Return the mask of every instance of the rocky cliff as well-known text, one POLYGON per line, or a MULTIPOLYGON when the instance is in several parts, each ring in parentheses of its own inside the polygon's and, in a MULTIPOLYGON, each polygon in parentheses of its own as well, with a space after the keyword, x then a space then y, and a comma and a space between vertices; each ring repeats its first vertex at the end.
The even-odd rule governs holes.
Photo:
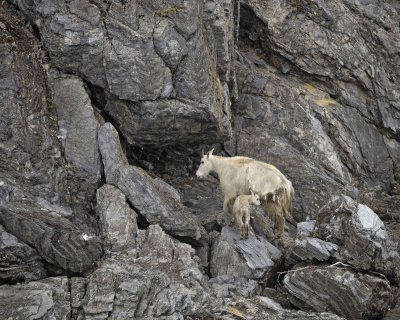
POLYGON ((400 201, 400 3, 395 0, 267 0, 0 0, 0 319, 381 319, 397 302, 400 279, 399 235, 400 201), (243 241, 222 211, 222 196, 217 179, 194 180, 202 148, 213 148, 223 156, 244 155, 276 165, 292 182, 297 196, 282 239, 277 241, 271 220, 254 208, 251 236, 243 241))

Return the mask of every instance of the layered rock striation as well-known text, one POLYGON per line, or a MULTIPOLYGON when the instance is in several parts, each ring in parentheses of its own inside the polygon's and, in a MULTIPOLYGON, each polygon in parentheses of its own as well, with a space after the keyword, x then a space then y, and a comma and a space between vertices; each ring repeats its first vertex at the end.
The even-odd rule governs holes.
POLYGON ((250 0, 147 0, 81 0, 65 1, 2 0, 0 7, 0 318, 9 319, 315 319, 381 319, 396 304, 400 282, 399 229, 400 109, 399 28, 400 6, 396 1, 250 0), (202 148, 213 148, 215 153, 226 156, 244 155, 275 165, 294 183, 295 202, 281 241, 275 238, 274 224, 260 209, 252 208, 250 238, 241 241, 237 227, 229 224, 230 218, 222 212, 222 192, 215 176, 203 181, 193 179, 202 148))

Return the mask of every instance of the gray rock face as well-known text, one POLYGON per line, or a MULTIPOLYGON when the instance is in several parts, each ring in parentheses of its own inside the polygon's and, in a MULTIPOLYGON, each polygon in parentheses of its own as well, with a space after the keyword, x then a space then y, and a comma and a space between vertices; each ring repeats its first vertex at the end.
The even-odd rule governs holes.
POLYGON ((49 114, 46 102, 46 79, 38 58, 42 53, 39 48, 39 43, 33 35, 23 27, 23 23, 5 3, 0 10, 0 20, 2 24, 0 38, 0 57, 1 61, 0 84, 0 205, 16 197, 27 197, 31 196, 51 198, 56 196, 55 188, 53 179, 58 173, 55 165, 60 157, 60 151, 52 134, 56 123, 48 118, 49 114))
POLYGON ((173 319, 178 318, 180 314, 192 312, 196 312, 200 306, 208 301, 209 297, 202 286, 203 276, 199 269, 198 264, 193 257, 195 252, 189 245, 180 243, 174 240, 162 231, 158 225, 152 225, 145 231, 139 231, 138 238, 138 258, 123 256, 116 256, 112 259, 108 259, 102 262, 102 266, 90 276, 83 307, 85 312, 86 319, 100 319, 109 317, 123 319, 147 317, 167 317, 173 319))
POLYGON ((45 261, 78 273, 88 269, 95 259, 99 257, 101 249, 95 238, 87 242, 80 238, 82 234, 94 235, 95 230, 92 219, 87 213, 90 207, 91 192, 87 182, 78 173, 67 166, 56 141, 57 129, 55 110, 47 100, 46 77, 41 65, 43 53, 38 42, 12 10, 5 3, 0 10, 1 29, 0 40, 1 61, 0 92, 1 99, 0 126, 0 197, 1 223, 9 233, 34 248, 45 261))
POLYGON ((40 256, 49 263, 74 272, 83 272, 89 270, 95 261, 100 257, 101 251, 99 240, 96 235, 86 233, 80 230, 59 212, 42 208, 35 203, 27 200, 23 201, 22 200, 17 203, 8 203, 0 209, 0 223, 12 234, 21 239, 26 243, 36 249, 40 256))
POLYGON ((324 207, 322 208, 317 221, 316 228, 319 238, 333 242, 340 246, 335 255, 340 261, 348 263, 362 270, 374 269, 388 276, 399 284, 399 273, 400 259, 395 245, 390 239, 382 222, 376 214, 369 208, 363 204, 359 204, 350 198, 346 197, 339 197, 334 199, 324 207))
POLYGON ((156 26, 154 30, 154 47, 157 53, 162 59, 168 67, 169 69, 174 70, 177 68, 181 61, 188 53, 188 49, 185 38, 174 28, 174 24, 169 20, 161 20, 156 26))
POLYGON ((79 78, 60 74, 55 70, 50 70, 49 75, 49 83, 51 91, 52 102, 57 111, 59 131, 59 137, 65 153, 65 157, 69 164, 82 172, 82 176, 90 180, 93 184, 97 183, 100 177, 100 160, 99 149, 97 139, 97 132, 98 126, 89 97, 84 88, 83 83, 79 78))
MULTIPOLYGON (((119 123, 119 127, 130 143, 138 146, 155 145, 158 141, 170 137, 163 143, 174 144, 198 143, 202 141, 215 142, 229 135, 231 128, 224 109, 225 102, 223 97, 221 84, 216 69, 216 53, 212 52, 204 30, 203 22, 200 18, 203 8, 202 2, 192 0, 183 2, 170 0, 161 4, 157 1, 114 1, 107 5, 100 1, 78 1, 55 3, 51 0, 46 0, 39 3, 21 0, 15 2, 21 9, 37 26, 51 59, 57 67, 65 72, 79 75, 92 84, 105 89, 109 94, 107 112, 119 123), (132 126, 131 118, 135 118, 135 123, 141 123, 130 130, 149 132, 146 139, 140 140, 141 136, 132 138, 130 131, 124 130, 132 126), (186 119, 191 118, 201 123, 194 132, 186 119), (165 131, 169 126, 173 126, 174 135, 166 135, 165 131), (165 116, 165 123, 159 120, 161 116, 165 116), (151 112, 160 116, 150 117, 151 112), (121 107, 126 116, 121 116, 121 107), (198 136, 202 132, 204 137, 198 136)), ((223 28, 225 42, 230 42, 229 49, 231 54, 233 46, 233 29, 223 28)), ((225 20, 231 24, 230 19, 225 20)))
POLYGON ((132 166, 122 166, 118 171, 116 186, 123 192, 136 211, 145 217, 150 224, 159 224, 167 232, 174 236, 178 237, 196 245, 200 245, 204 242, 206 233, 204 229, 195 217, 190 214, 188 209, 186 208, 173 196, 150 177, 143 169, 132 166))
POLYGON ((212 290, 213 294, 216 298, 226 298, 233 297, 236 295, 249 298, 253 296, 258 292, 260 288, 258 284, 255 280, 250 279, 246 279, 242 277, 238 278, 230 275, 222 275, 210 279, 209 282, 210 289, 212 290))
POLYGON ((313 260, 320 261, 326 261, 330 259, 338 249, 338 247, 335 243, 327 242, 317 238, 306 237, 305 239, 300 240, 296 240, 294 245, 287 251, 285 258, 285 264, 291 266, 292 266, 302 261, 307 261, 312 262, 313 260))
POLYGON ((221 232, 220 236, 215 243, 212 250, 212 255, 210 265, 211 273, 213 277, 224 275, 238 277, 242 277, 250 279, 265 279, 268 273, 274 269, 282 254, 279 250, 263 238, 258 238, 250 234, 249 239, 240 240, 239 231, 231 227, 224 227, 221 232))
POLYGON ((226 299, 226 304, 221 308, 212 309, 213 312, 205 312, 201 314, 195 315, 189 319, 205 318, 210 319, 223 319, 234 320, 239 318, 242 319, 251 319, 260 320, 264 319, 279 320, 318 320, 322 319, 327 320, 341 320, 346 319, 327 312, 316 313, 318 312, 306 312, 295 310, 284 310, 279 304, 264 296, 255 296, 250 299, 238 296, 233 299, 226 299))
POLYGON ((10 284, 27 280, 31 283, 0 286, 0 319, 12 319, 222 319, 341 319, 325 310, 353 319, 382 318, 391 304, 400 281, 398 247, 398 218, 400 164, 399 27, 400 6, 397 1, 383 1, 178 0, 68 0, 5 0, 0 7, 0 225, 0 282, 10 284), (293 215, 288 217, 284 237, 271 246, 272 224, 261 212, 254 212, 251 224, 255 235, 240 242, 237 229, 226 226, 229 218, 222 214, 222 193, 216 178, 200 182, 193 179, 202 143, 223 155, 246 155, 275 165, 292 181, 296 191, 293 215), (283 267, 288 270, 283 287, 272 291, 283 267), (367 207, 342 196, 360 199, 376 212, 383 222, 367 207), (68 276, 35 281, 48 275, 68 276), (131 163, 143 168, 128 166, 127 156, 131 163), (293 310, 293 305, 306 311, 293 310))
POLYGON ((194 98, 189 100, 177 99, 160 99, 155 101, 133 102, 110 99, 106 105, 105 109, 115 120, 119 129, 130 144, 151 147, 164 147, 170 145, 178 144, 183 145, 209 141, 212 142, 218 140, 221 134, 224 135, 227 130, 222 124, 215 128, 215 123, 222 122, 223 114, 222 110, 215 110, 214 114, 206 110, 210 107, 206 104, 196 102, 194 98))
POLYGON ((86 278, 73 277, 71 278, 70 279, 70 290, 71 312, 71 318, 73 319, 81 317, 83 317, 83 311, 82 309, 83 305, 83 301, 85 294, 87 282, 86 278))
POLYGON ((106 182, 110 184, 114 183, 116 178, 116 173, 119 167, 129 164, 124 152, 121 146, 118 133, 111 123, 107 122, 99 128, 98 135, 98 142, 101 154, 104 171, 106 178, 106 182))
POLYGON ((271 103, 271 110, 284 109, 297 109, 296 113, 304 113, 305 117, 300 117, 289 110, 287 119, 279 117, 281 124, 285 124, 284 136, 294 145, 294 138, 298 137, 303 145, 303 153, 309 158, 317 159, 324 167, 337 176, 345 179, 349 172, 360 179, 360 185, 372 188, 379 186, 387 190, 393 180, 393 162, 388 158, 389 152, 386 143, 376 127, 385 127, 394 134, 397 129, 392 120, 400 108, 393 98, 399 90, 398 76, 398 58, 393 53, 399 51, 396 42, 399 38, 395 21, 398 14, 398 6, 388 4, 380 8, 374 3, 341 1, 329 4, 321 1, 313 3, 248 0, 241 10, 241 37, 244 41, 269 55, 268 64, 276 68, 275 79, 265 86, 260 87, 261 96, 268 95, 271 103), (286 92, 283 96, 268 88, 273 82, 275 87, 276 79, 284 79, 282 84, 288 81, 293 85, 283 87, 286 92), (320 131, 314 144, 305 137, 314 130, 320 131), (282 76, 280 72, 294 77, 282 76), (385 43, 376 46, 371 43, 385 43))
POLYGON ((0 224, 0 283, 5 282, 9 283, 11 282, 37 280, 45 277, 46 273, 39 255, 34 249, 22 242, 12 235, 5 231, 5 230, 0 224))
POLYGON ((3 319, 55 319, 66 320, 70 319, 70 311, 71 313, 68 277, 55 277, 37 281, 33 281, 27 284, 20 284, 12 286, 8 285, 0 286, 0 317, 3 319))
POLYGON ((126 251, 134 248, 137 229, 136 214, 129 206, 126 201, 126 198, 116 187, 109 185, 105 185, 97 190, 97 212, 100 218, 101 225, 105 242, 104 244, 106 251, 115 252, 126 251))
POLYGON ((204 7, 204 16, 206 28, 210 29, 212 30, 208 34, 212 39, 211 43, 214 47, 217 58, 217 69, 221 80, 225 82, 231 81, 234 77, 233 62, 234 58, 235 24, 235 11, 238 10, 239 2, 231 0, 210 0, 205 2, 204 7))
POLYGON ((325 204, 332 194, 354 194, 353 188, 349 186, 350 176, 348 169, 342 162, 333 142, 324 130, 322 125, 312 109, 313 105, 303 94, 307 96, 307 84, 293 81, 277 73, 275 69, 262 62, 253 51, 242 55, 236 65, 240 97, 233 107, 235 120, 235 140, 236 152, 274 165, 292 181, 295 191, 295 202, 293 215, 299 221, 309 218, 315 218, 319 208, 325 204), (336 178, 332 179, 332 172, 336 178))
POLYGON ((393 297, 389 282, 388 281, 376 276, 360 273, 354 271, 331 267, 300 267, 294 271, 286 274, 283 282, 285 287, 294 298, 291 302, 303 309, 311 308, 319 312, 328 311, 338 314, 348 319, 381 318, 391 306, 393 297))

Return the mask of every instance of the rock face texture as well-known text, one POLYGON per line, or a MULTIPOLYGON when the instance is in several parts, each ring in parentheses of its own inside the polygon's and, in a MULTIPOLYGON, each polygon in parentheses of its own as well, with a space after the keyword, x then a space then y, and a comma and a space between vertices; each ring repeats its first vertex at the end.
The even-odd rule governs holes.
POLYGON ((383 223, 377 215, 368 207, 362 204, 358 204, 353 200, 347 197, 333 199, 327 206, 322 208, 319 214, 316 226, 316 234, 321 238, 335 243, 340 246, 333 255, 342 261, 350 264, 358 269, 365 270, 374 269, 388 276, 398 283, 400 279, 399 274, 398 266, 400 258, 397 248, 390 238, 383 223))
POLYGON ((103 233, 105 249, 113 252, 117 252, 132 249, 134 248, 137 226, 136 214, 129 206, 126 201, 126 198, 120 190, 110 185, 105 185, 97 190, 97 212, 99 216, 103 233))
POLYGON ((400 6, 398 1, 248 0, 71 0, 0 0, 0 319, 261 319, 381 319, 397 304, 400 281, 399 233, 400 175, 400 6), (273 164, 292 181, 296 197, 282 238, 277 240, 272 221, 261 211, 253 207, 249 239, 239 240, 239 230, 222 211, 223 196, 218 180, 212 175, 202 182, 193 178, 203 149, 213 149, 215 154, 226 156, 243 155, 273 164))
POLYGON ((268 279, 267 274, 274 268, 283 254, 275 247, 263 238, 259 238, 252 236, 245 240, 240 240, 239 232, 229 227, 224 227, 221 232, 219 239, 217 239, 212 250, 211 260, 210 265, 211 273, 214 277, 222 275, 228 275, 253 279, 268 279))
POLYGON ((160 185, 157 180, 153 179, 141 168, 132 166, 123 166, 118 169, 116 186, 124 193, 132 205, 149 223, 154 224, 159 223, 165 230, 173 235, 199 245, 206 235, 205 231, 201 224, 190 213, 188 209, 181 204, 172 191, 163 184, 160 185))
POLYGON ((5 285, 0 287, 0 314, 3 319, 60 319, 65 320, 70 319, 70 297, 67 277, 55 277, 23 284, 13 285, 15 286, 5 285))
POLYGON ((27 281, 40 279, 45 277, 46 273, 40 257, 34 249, 26 244, 20 241, 14 236, 6 231, 1 225, 0 227, 0 263, 1 267, 0 280, 2 282, 27 281))
POLYGON ((321 311, 329 310, 348 319, 362 319, 368 317, 382 318, 382 311, 390 307, 392 296, 390 286, 387 280, 374 276, 361 274, 346 270, 340 270, 333 268, 316 267, 301 269, 287 274, 284 279, 284 285, 293 296, 299 300, 293 300, 293 304, 297 304, 302 308, 306 305, 317 311, 321 311))
MULTIPOLYGON (((203 7, 198 1, 174 1, 163 3, 156 1, 79 1, 55 3, 50 0, 37 3, 30 1, 15 1, 30 20, 38 26, 45 47, 56 67, 68 73, 76 74, 92 84, 102 88, 107 94, 106 110, 115 120, 119 128, 127 140, 134 145, 158 147, 160 145, 183 144, 199 141, 199 135, 203 135, 202 141, 215 142, 229 135, 231 129, 228 116, 229 101, 224 101, 224 91, 216 69, 217 60, 207 43, 207 35, 201 18, 203 7), (171 129, 174 134, 164 135, 167 128, 171 129)), ((232 33, 225 34, 232 40, 232 33)))
POLYGON ((194 249, 189 245, 180 243, 165 234, 157 224, 149 227, 147 231, 139 231, 138 238, 138 245, 135 252, 130 252, 129 257, 117 256, 103 261, 102 266, 89 277, 83 307, 87 319, 100 319, 110 317, 124 319, 146 317, 169 317, 176 320, 180 314, 195 312, 208 302, 208 294, 202 286, 204 276, 200 270, 198 264, 194 258, 194 249))
POLYGON ((114 127, 110 123, 106 123, 100 127, 98 133, 98 141, 101 154, 102 162, 103 162, 105 178, 107 183, 115 183, 117 171, 120 167, 124 165, 128 165, 128 161, 124 152, 121 146, 119 138, 118 133, 114 127))

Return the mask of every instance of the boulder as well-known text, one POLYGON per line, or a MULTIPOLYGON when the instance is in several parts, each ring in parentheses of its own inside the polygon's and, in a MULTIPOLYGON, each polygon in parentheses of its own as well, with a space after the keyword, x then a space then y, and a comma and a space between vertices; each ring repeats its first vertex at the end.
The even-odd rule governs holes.
POLYGON ((236 227, 225 226, 222 230, 220 235, 213 245, 211 256, 210 268, 210 272, 213 277, 225 275, 236 277, 243 277, 249 279, 266 280, 273 275, 273 272, 278 266, 282 253, 265 239, 261 237, 257 237, 251 234, 248 239, 240 240, 240 234, 236 227))
POLYGON ((306 238, 307 237, 311 237, 315 227, 316 221, 317 220, 307 220, 309 221, 305 221, 297 223, 297 238, 302 239, 306 238))
POLYGON ((295 240, 294 245, 289 247, 285 254, 285 264, 288 266, 292 266, 302 261, 314 262, 320 262, 327 261, 333 257, 335 253, 339 248, 337 244, 329 242, 316 238, 307 237, 301 240, 297 239, 295 240))
POLYGON ((131 209, 126 201, 126 198, 119 189, 111 185, 105 185, 97 190, 97 214, 99 215, 104 239, 104 247, 106 252, 110 253, 114 252, 127 251, 134 248, 137 229, 136 212, 131 209))
POLYGON ((177 319, 187 313, 195 312, 208 303, 210 297, 205 289, 204 279, 194 255, 194 249, 189 245, 180 243, 169 236, 157 225, 150 225, 147 231, 142 230, 138 231, 137 250, 137 255, 117 255, 102 262, 101 267, 94 272, 89 278, 83 308, 85 315, 85 319, 101 319, 109 317, 121 319, 138 318, 155 318, 166 317, 170 319, 177 319))
POLYGON ((10 234, 0 225, 0 283, 10 283, 37 280, 46 277, 46 272, 43 265, 43 262, 37 252, 33 248, 22 242, 12 235, 10 234))
POLYGON ((164 147, 177 144, 184 145, 209 141, 218 141, 219 137, 225 130, 222 125, 216 129, 215 124, 221 121, 222 112, 213 114, 208 111, 209 106, 191 99, 159 99, 154 101, 134 102, 109 99, 105 108, 107 112, 116 122, 118 128, 122 133, 128 143, 137 146, 144 146, 148 148, 164 147), (160 134, 163 132, 168 132, 168 134, 160 134))
POLYGON ((70 290, 71 312, 71 318, 74 319, 80 319, 79 317, 83 318, 83 311, 82 309, 83 305, 83 301, 85 294, 87 282, 87 278, 77 277, 73 277, 71 278, 70 279, 70 290))
POLYGON ((7 285, 0 286, 0 319, 55 319, 66 320, 70 319, 71 312, 69 286, 69 282, 67 277, 54 277, 37 281, 33 281, 27 284, 7 285))
POLYGON ((249 298, 257 294, 260 288, 259 284, 254 280, 250 279, 246 279, 242 277, 236 277, 229 275, 224 275, 220 276, 214 277, 209 280, 209 284, 212 294, 217 298, 226 298, 233 297, 239 295, 239 296, 249 298))
POLYGON ((100 258, 101 252, 101 245, 97 236, 79 229, 59 212, 40 207, 34 202, 27 200, 22 200, 17 203, 10 202, 0 208, 0 223, 12 234, 34 248, 45 261, 69 271, 76 272, 84 272, 90 270, 93 266, 94 262, 100 258))
POLYGON ((307 310, 311 309, 320 312, 328 311, 342 316, 348 319, 361 319, 382 318, 387 311, 393 304, 393 294, 389 282, 384 278, 369 274, 359 272, 349 269, 331 266, 306 266, 298 265, 286 274, 283 281, 284 286, 292 296, 291 301, 292 303, 303 310, 307 310))
POLYGON ((77 169, 77 173, 81 175, 95 185, 100 179, 100 157, 99 146, 97 140, 97 135, 98 125, 90 99, 84 87, 82 80, 77 77, 63 74, 51 68, 49 73, 48 82, 50 87, 52 103, 57 112, 59 132, 58 136, 62 144, 66 160, 73 167, 77 169))
POLYGON ((150 224, 159 224, 165 231, 173 236, 200 247, 204 242, 206 238, 206 232, 195 216, 191 215, 189 209, 183 206, 171 192, 152 178, 148 173, 139 167, 131 166, 121 166, 118 170, 116 185, 125 195, 136 212, 143 216, 150 224))
POLYGON ((335 243, 339 247, 333 256, 342 262, 350 264, 356 268, 362 270, 374 270, 384 274, 394 283, 399 284, 400 278, 400 258, 398 253, 396 244, 391 240, 384 225, 377 215, 368 207, 355 201, 348 197, 336 197, 323 207, 319 213, 315 228, 317 236, 321 239, 335 243))

